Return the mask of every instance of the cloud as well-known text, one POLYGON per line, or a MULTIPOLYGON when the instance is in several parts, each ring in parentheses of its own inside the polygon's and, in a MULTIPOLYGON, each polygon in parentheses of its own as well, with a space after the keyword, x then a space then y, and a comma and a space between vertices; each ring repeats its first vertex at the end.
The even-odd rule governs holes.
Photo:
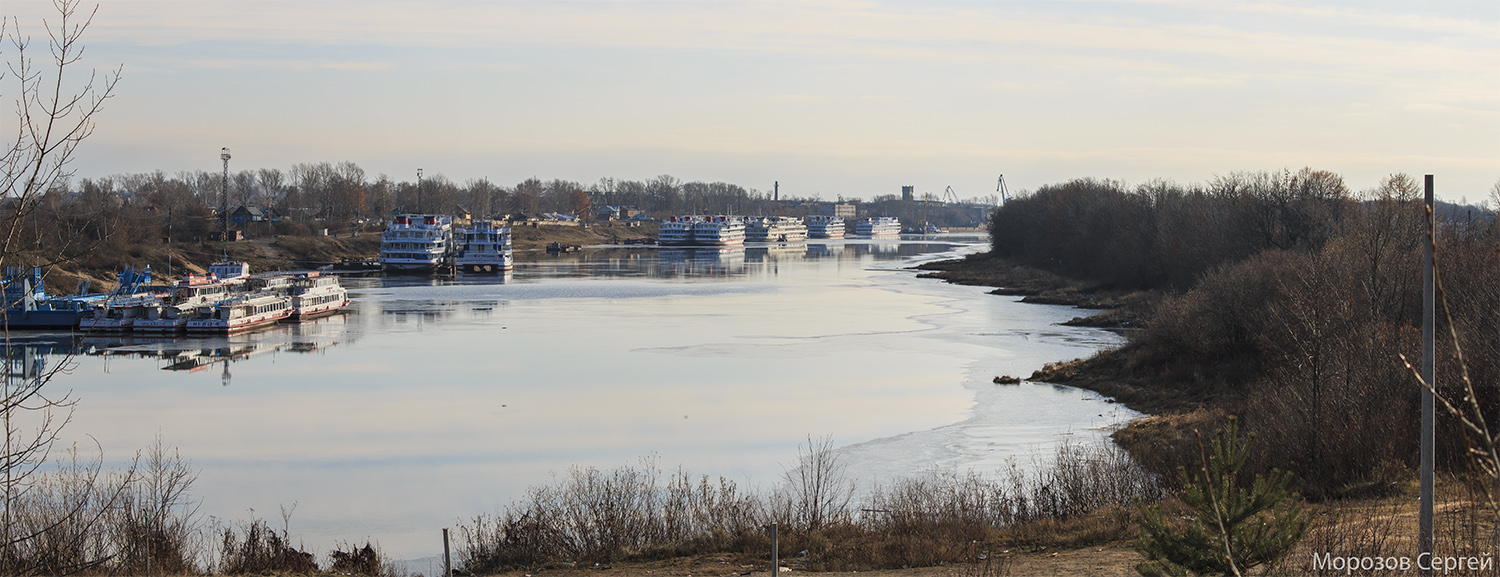
MULTIPOLYGON (((527 58, 517 47, 617 47, 652 50, 761 54, 889 63, 947 63, 1003 69, 1047 69, 1054 73, 1103 74, 1137 86, 1227 86, 1312 79, 1368 85, 1389 85, 1393 76, 1410 80, 1476 75, 1484 79, 1463 98, 1489 98, 1499 84, 1491 71, 1500 70, 1496 22, 1389 13, 1370 14, 1336 7, 1275 4, 1142 2, 1107 5, 1120 8, 1095 14, 1091 6, 1072 3, 921 4, 845 2, 349 2, 161 2, 116 2, 103 7, 94 28, 103 41, 160 47, 232 43, 266 46, 348 47, 346 60, 204 58, 184 53, 183 66, 215 68, 229 66, 381 70, 385 66, 363 54, 377 49, 399 60, 401 50, 443 50, 452 57, 434 65, 455 69, 481 68, 495 53, 527 58), (1427 32, 1444 36, 1370 33, 1369 27, 1427 32), (1157 7, 1152 19, 1130 14, 1141 5, 1157 7), (1366 26, 1351 31, 1350 22, 1366 26)), ((13 0, 30 8, 37 2, 13 0)))

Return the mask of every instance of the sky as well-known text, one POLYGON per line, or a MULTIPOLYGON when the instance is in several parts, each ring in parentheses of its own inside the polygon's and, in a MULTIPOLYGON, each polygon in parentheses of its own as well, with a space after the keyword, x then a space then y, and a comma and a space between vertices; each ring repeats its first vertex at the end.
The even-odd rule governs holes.
MULTIPOLYGON (((826 199, 899 194, 902 184, 940 195, 950 186, 961 199, 993 194, 1001 174, 1011 192, 1080 177, 1198 182, 1235 171, 1316 168, 1340 173, 1353 190, 1373 188, 1389 173, 1434 174, 1439 198, 1480 202, 1500 179, 1500 4, 1492 0, 1441 2, 988 1, 984 2, 725 1, 355 2, 105 0, 85 36, 87 50, 75 73, 123 67, 115 94, 73 163, 78 178, 131 172, 221 169, 220 147, 232 149, 231 170, 289 167, 299 162, 356 162, 369 174, 414 181, 417 168, 460 182, 482 178, 509 185, 531 177, 594 182, 603 177, 645 180, 665 173, 684 180, 723 181, 763 191, 826 199)), ((42 19, 57 20, 49 1, 6 0, 0 7, 38 45, 45 42, 42 19)), ((18 92, 9 78, 0 96, 11 106, 18 92)), ((0 128, 13 134, 16 118, 5 113, 0 128)))

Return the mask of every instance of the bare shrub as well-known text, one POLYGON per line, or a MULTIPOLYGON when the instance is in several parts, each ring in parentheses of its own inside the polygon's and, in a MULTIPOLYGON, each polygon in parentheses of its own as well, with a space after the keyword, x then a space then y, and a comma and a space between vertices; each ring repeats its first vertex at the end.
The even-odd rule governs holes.
POLYGON ((391 572, 387 570, 388 564, 379 549, 367 541, 363 546, 357 547, 351 544, 338 544, 329 555, 330 559, 329 572, 347 575, 362 575, 379 577, 391 572))
POLYGON ((5 551, 4 565, 8 575, 61 575, 104 567, 120 554, 122 545, 108 528, 129 522, 130 513, 123 505, 135 474, 134 467, 122 472, 102 472, 101 461, 81 462, 75 449, 70 451, 70 458, 53 471, 31 475, 23 489, 12 495, 7 504, 7 533, 12 536, 5 551))
POLYGON ((232 527, 223 528, 218 571, 225 574, 240 574, 278 572, 300 574, 315 573, 318 568, 313 555, 300 547, 291 545, 288 532, 285 528, 279 533, 266 524, 264 520, 252 517, 250 521, 242 524, 238 530, 232 527))
POLYGON ((792 516, 786 520, 793 522, 800 530, 815 531, 828 524, 847 522, 849 518, 849 506, 854 494, 854 484, 846 475, 847 466, 841 463, 830 436, 815 440, 809 437, 807 444, 799 447, 799 466, 785 473, 785 478, 790 488, 793 504, 792 516))
POLYGON ((526 496, 496 515, 482 515, 458 528, 457 569, 467 573, 489 573, 511 568, 538 568, 569 561, 607 561, 724 552, 761 556, 769 554, 768 522, 785 519, 780 542, 782 558, 810 570, 858 570, 964 562, 972 552, 971 542, 997 537, 1023 542, 1053 543, 1047 532, 1060 532, 1069 543, 1087 543, 1127 536, 1131 523, 1127 506, 1139 499, 1157 500, 1162 493, 1154 479, 1113 444, 1095 448, 1068 444, 1035 470, 1014 469, 998 478, 973 473, 940 475, 901 480, 886 488, 878 488, 857 508, 831 445, 825 441, 805 445, 801 455, 807 474, 789 470, 785 485, 769 492, 747 492, 724 478, 694 477, 681 470, 664 480, 651 461, 609 472, 579 467, 550 485, 531 488, 526 496))

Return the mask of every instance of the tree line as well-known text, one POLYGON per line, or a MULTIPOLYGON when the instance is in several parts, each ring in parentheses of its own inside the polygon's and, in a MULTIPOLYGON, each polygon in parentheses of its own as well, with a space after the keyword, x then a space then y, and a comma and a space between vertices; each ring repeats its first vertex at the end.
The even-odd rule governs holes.
MULTIPOLYGON (((1128 343, 1116 353, 1123 374, 1241 417, 1246 429, 1259 435, 1268 451, 1261 467, 1295 471, 1312 495, 1334 494, 1395 480, 1418 463, 1420 388, 1401 358, 1421 360, 1422 252, 1427 240, 1421 184, 1409 175, 1393 174, 1374 188, 1355 193, 1334 173, 1305 169, 1298 171, 1234 173, 1197 185, 1158 181, 1132 187, 1110 180, 1080 179, 1041 188, 992 212, 990 226, 994 254, 1103 285, 1160 292, 1146 328, 1130 332, 1128 343)), ((1489 209, 1448 205, 1437 211, 1436 256, 1449 317, 1438 316, 1438 391, 1461 399, 1459 349, 1469 376, 1479 389, 1485 422, 1500 422, 1500 226, 1489 209)), ((1453 469, 1462 469, 1466 434, 1453 419, 1439 415, 1440 461, 1453 469)), ((1500 207, 1499 182, 1493 198, 1500 207)))
POLYGON ((724 182, 687 182, 667 174, 644 180, 604 178, 590 185, 564 179, 542 180, 533 177, 508 186, 477 178, 459 184, 440 174, 399 182, 384 174, 371 176, 354 162, 294 164, 289 170, 270 168, 230 172, 226 189, 223 172, 183 171, 170 175, 160 171, 58 181, 46 194, 56 199, 84 199, 117 208, 132 207, 149 212, 212 211, 224 204, 231 209, 240 206, 267 208, 290 219, 348 223, 363 219, 383 219, 394 213, 468 213, 480 216, 549 212, 583 215, 604 205, 631 206, 656 214, 700 212, 750 214, 774 209, 771 194, 724 182))

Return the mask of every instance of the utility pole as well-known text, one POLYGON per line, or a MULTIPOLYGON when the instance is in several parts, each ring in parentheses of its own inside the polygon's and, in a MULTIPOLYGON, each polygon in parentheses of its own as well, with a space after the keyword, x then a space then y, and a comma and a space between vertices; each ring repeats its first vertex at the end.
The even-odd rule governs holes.
POLYGON ((1420 454, 1420 503, 1419 508, 1418 565, 1422 575, 1430 577, 1434 538, 1433 530, 1434 514, 1434 491, 1435 389, 1435 288, 1434 251, 1435 235, 1434 198, 1434 176, 1428 173, 1425 177, 1424 205, 1427 228, 1427 241, 1424 245, 1423 323, 1423 354, 1422 377, 1427 385, 1422 392, 1422 400, 1420 432, 1421 445, 1420 454))
POLYGON ((223 164, 223 169, 221 199, 220 209, 221 229, 220 241, 224 242, 228 240, 227 232, 228 216, 227 210, 228 176, 228 163, 231 157, 229 149, 225 147, 221 149, 221 157, 223 164))

